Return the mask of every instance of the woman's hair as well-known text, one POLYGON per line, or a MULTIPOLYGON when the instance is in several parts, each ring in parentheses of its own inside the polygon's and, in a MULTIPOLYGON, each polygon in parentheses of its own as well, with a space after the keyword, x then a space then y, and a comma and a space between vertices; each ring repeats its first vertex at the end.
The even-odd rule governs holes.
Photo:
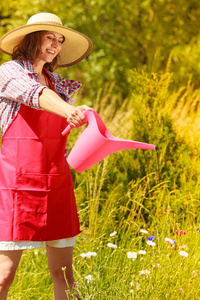
MULTIPOLYGON (((41 47, 42 39, 46 31, 37 31, 26 35, 20 43, 14 48, 12 56, 12 59, 18 59, 23 58, 21 59, 29 60, 32 64, 37 61, 40 57, 42 52, 41 51, 41 47)), ((46 69, 52 72, 56 69, 57 65, 57 56, 56 56, 51 63, 46 63, 44 66, 46 69)))

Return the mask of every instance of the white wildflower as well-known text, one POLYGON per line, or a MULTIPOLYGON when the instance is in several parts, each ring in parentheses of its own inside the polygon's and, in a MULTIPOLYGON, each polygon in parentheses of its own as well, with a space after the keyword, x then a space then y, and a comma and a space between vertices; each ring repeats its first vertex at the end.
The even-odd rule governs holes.
POLYGON ((174 240, 169 238, 165 238, 165 241, 171 244, 174 244, 176 242, 174 240))
POLYGON ((143 233, 148 234, 148 231, 143 229, 141 229, 140 232, 143 233))
POLYGON ((37 256, 39 252, 39 249, 35 248, 37 249, 34 249, 34 254, 37 256))
POLYGON ((180 251, 179 254, 183 257, 188 257, 188 253, 184 251, 180 251))
POLYGON ((84 258, 90 258, 94 256, 97 256, 97 253, 95 252, 90 252, 90 251, 86 253, 81 253, 80 256, 84 258))
POLYGON ((156 246, 156 243, 149 240, 148 239, 147 243, 149 246, 154 247, 156 246))
POLYGON ((142 250, 140 250, 139 249, 138 254, 143 255, 147 254, 146 253, 146 251, 142 250))
POLYGON ((117 248, 119 247, 117 245, 110 243, 109 243, 106 245, 110 248, 118 249, 117 248))
POLYGON ((93 280, 94 280, 93 276, 92 275, 88 275, 84 278, 88 281, 86 282, 89 283, 93 280))
POLYGON ((131 251, 127 252, 127 258, 132 259, 136 259, 137 257, 137 253, 135 252, 129 252, 131 251))
POLYGON ((140 271, 139 275, 149 275, 150 273, 150 271, 148 270, 143 270, 141 271, 140 271))
POLYGON ((118 233, 115 231, 109 235, 111 236, 109 237, 112 237, 116 235, 118 233))

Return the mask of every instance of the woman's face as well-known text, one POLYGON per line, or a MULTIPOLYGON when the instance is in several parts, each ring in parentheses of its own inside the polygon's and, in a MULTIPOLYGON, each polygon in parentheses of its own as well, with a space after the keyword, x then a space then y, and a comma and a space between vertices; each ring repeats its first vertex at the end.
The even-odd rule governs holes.
POLYGON ((41 48, 42 53, 40 61, 41 60, 45 62, 43 63, 50 63, 58 54, 61 50, 62 46, 62 44, 64 41, 64 37, 59 33, 52 31, 47 31, 44 35, 42 39, 41 48))

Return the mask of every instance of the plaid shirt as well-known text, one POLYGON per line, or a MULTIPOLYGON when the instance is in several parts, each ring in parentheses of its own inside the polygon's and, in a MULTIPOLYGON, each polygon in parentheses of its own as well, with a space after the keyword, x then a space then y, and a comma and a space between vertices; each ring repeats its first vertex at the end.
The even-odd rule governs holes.
MULTIPOLYGON (((35 109, 42 109, 39 105, 39 96, 42 91, 46 87, 40 84, 39 76, 37 74, 32 65, 29 61, 21 60, 13 60, 5 63, 0 66, 0 124, 2 137, 9 126, 19 111, 22 104, 27 105, 35 109)), ((66 79, 62 79, 59 75, 54 72, 46 71, 56 93, 58 93, 62 99, 71 104, 74 102, 74 99, 69 99, 82 85, 77 81, 66 79)))

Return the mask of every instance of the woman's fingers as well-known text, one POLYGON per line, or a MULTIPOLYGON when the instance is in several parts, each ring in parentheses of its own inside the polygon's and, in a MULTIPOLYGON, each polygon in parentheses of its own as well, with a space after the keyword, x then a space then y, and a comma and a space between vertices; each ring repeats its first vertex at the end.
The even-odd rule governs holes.
POLYGON ((83 106, 79 106, 74 109, 71 113, 67 119, 67 123, 68 122, 70 126, 75 127, 79 127, 88 122, 87 121, 87 120, 84 114, 83 113, 84 110, 94 110, 86 105, 81 105, 83 106))
POLYGON ((87 121, 84 114, 83 113, 81 109, 77 107, 77 108, 74 109, 71 113, 67 119, 67 121, 70 125, 74 127, 78 127, 82 125, 87 122, 87 121))

